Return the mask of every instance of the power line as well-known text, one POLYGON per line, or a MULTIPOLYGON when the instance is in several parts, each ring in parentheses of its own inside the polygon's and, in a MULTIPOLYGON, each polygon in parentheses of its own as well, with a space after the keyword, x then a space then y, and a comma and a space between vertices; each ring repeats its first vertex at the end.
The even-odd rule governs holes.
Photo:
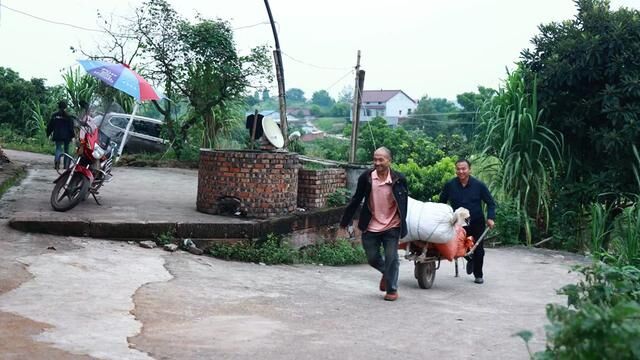
POLYGON ((281 51, 281 53, 290 59, 296 62, 309 66, 320 69, 327 70, 342 70, 351 69, 349 68, 344 68, 330 67, 315 65, 295 58, 281 51))
POLYGON ((349 70, 349 72, 348 72, 339 79, 332 84, 324 90, 328 91, 340 82, 345 78, 350 75, 353 74, 354 70, 349 70))
POLYGON ((9 7, 3 4, 0 4, 0 7, 4 8, 11 11, 33 18, 41 21, 57 25, 65 26, 81 30, 95 32, 105 32, 104 30, 89 28, 68 23, 51 20, 44 18, 19 10, 9 7))
POLYGON ((443 116, 456 115, 473 114, 477 114, 477 112, 450 112, 448 113, 434 113, 418 114, 414 114, 416 113, 404 116, 407 117, 415 117, 434 116, 443 116))
POLYGON ((270 25, 270 23, 265 21, 266 22, 261 22, 254 24, 245 26, 235 27, 237 28, 232 28, 232 30, 238 30, 250 28, 256 27, 262 25, 270 25))

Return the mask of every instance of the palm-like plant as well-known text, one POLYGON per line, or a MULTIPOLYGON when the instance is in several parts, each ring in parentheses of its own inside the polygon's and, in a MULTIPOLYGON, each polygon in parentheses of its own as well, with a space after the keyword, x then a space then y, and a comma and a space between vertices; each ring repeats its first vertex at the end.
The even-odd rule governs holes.
POLYGON ((30 117, 27 121, 25 125, 26 129, 30 136, 35 137, 38 141, 41 146, 47 143, 47 136, 46 131, 47 125, 46 106, 35 101, 30 100, 28 104, 30 111, 30 117))
POLYGON ((77 111, 79 111, 79 105, 80 101, 84 101, 90 104, 98 85, 98 80, 87 74, 81 74, 79 68, 70 68, 62 75, 64 82, 64 86, 67 96, 71 102, 73 107, 77 111))
POLYGON ((535 77, 531 87, 527 87, 525 72, 519 69, 508 75, 505 85, 484 107, 481 113, 482 130, 480 137, 483 155, 491 155, 497 157, 500 161, 498 165, 498 175, 492 186, 498 195, 513 199, 522 218, 527 244, 531 246, 532 234, 532 217, 538 226, 546 229, 549 222, 550 189, 553 178, 557 175, 562 160, 563 150, 563 137, 540 123, 542 111, 538 109, 535 77))

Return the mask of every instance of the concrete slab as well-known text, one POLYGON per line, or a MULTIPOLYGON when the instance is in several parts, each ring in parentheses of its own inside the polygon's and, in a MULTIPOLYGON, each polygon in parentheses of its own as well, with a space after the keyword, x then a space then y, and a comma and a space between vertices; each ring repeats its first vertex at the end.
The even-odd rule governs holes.
POLYGON ((180 238, 221 239, 255 238, 270 233, 285 234, 295 231, 335 224, 339 219, 343 210, 323 210, 264 220, 204 214, 196 211, 197 181, 197 170, 162 168, 114 168, 114 179, 103 187, 99 199, 102 205, 98 205, 90 198, 69 211, 62 213, 53 211, 49 203, 50 193, 57 175, 53 169, 46 168, 47 158, 36 154, 13 152, 8 155, 36 165, 30 167, 27 176, 20 186, 7 193, 0 202, 0 218, 9 218, 10 225, 17 230, 69 236, 88 236, 98 238, 123 239, 149 239, 165 233, 171 233, 180 238))
POLYGON ((432 289, 420 290, 413 276, 412 262, 401 261, 398 302, 385 302, 377 289, 379 275, 367 265, 342 267, 298 266, 263 266, 194 256, 181 251, 169 253, 160 249, 147 250, 128 243, 23 233, 10 229, 0 220, 0 290, 0 316, 3 326, 0 348, 4 357, 39 359, 61 358, 142 359, 369 359, 401 358, 406 359, 528 359, 524 343, 511 335, 525 328, 534 332, 533 351, 544 348, 545 303, 567 301, 554 290, 577 279, 567 271, 576 261, 571 255, 517 248, 488 249, 485 264, 486 284, 477 286, 468 275, 455 279, 452 263, 443 263, 432 289))

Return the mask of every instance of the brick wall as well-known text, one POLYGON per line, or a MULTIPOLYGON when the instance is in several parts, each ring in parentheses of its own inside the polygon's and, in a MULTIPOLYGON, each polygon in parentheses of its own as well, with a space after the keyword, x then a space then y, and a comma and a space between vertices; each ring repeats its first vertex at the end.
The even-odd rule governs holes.
POLYGON ((213 214, 219 214, 223 211, 220 199, 224 197, 234 197, 239 199, 241 204, 240 210, 245 212, 250 217, 264 218, 292 213, 296 209, 298 189, 298 177, 299 161, 296 153, 241 151, 215 150, 204 150, 200 151, 200 159, 198 177, 197 210, 203 212, 213 214))
POLYGON ((298 207, 309 209, 321 208, 327 206, 327 199, 329 195, 333 193, 339 188, 346 187, 346 174, 344 169, 330 169, 312 170, 300 169, 298 176, 298 207))

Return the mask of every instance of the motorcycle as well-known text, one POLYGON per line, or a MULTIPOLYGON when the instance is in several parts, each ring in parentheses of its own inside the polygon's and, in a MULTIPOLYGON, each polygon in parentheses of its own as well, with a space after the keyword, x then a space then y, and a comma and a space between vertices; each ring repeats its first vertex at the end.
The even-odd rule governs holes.
POLYGON ((77 156, 75 160, 71 155, 64 153, 63 156, 71 160, 71 166, 62 172, 58 172, 60 176, 54 181, 55 185, 51 195, 51 205, 54 210, 63 212, 71 209, 92 195, 97 204, 101 205, 97 197, 100 188, 112 178, 111 171, 116 155, 117 144, 111 141, 109 137, 97 128, 85 124, 81 126, 79 145, 76 152, 77 156))

